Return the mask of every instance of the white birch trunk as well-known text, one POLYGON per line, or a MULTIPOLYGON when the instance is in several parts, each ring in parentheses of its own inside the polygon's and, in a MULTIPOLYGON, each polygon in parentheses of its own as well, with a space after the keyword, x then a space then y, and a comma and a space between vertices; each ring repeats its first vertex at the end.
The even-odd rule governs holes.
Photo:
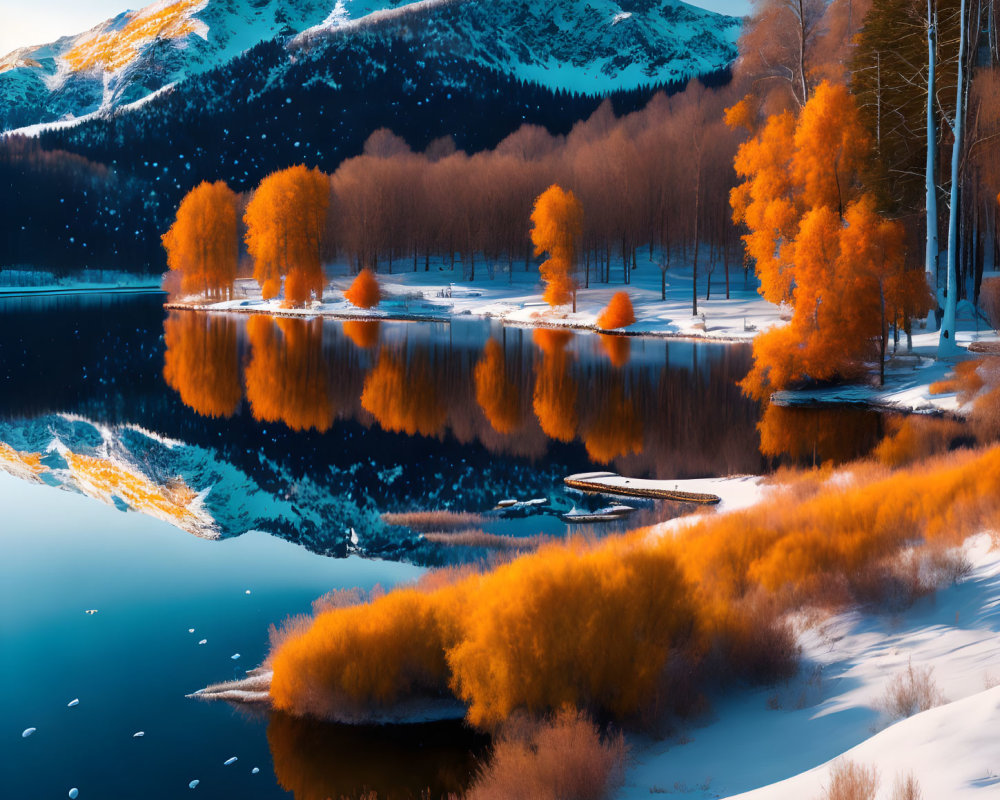
POLYGON ((947 356, 956 354, 955 334, 958 288, 957 268, 958 246, 959 171, 964 122, 964 67, 966 43, 966 0, 960 0, 960 37, 955 115, 952 127, 954 138, 952 155, 948 245, 948 256, 947 279, 943 316, 938 351, 938 356, 947 356))
POLYGON ((937 307, 937 269, 939 249, 938 236, 938 217, 936 183, 936 128, 934 112, 936 58, 936 27, 932 9, 931 0, 927 1, 928 80, 927 87, 927 110, 926 129, 927 145, 925 179, 926 197, 926 244, 925 263, 926 277, 935 305, 928 313, 926 328, 931 329, 937 327, 935 308, 937 307))

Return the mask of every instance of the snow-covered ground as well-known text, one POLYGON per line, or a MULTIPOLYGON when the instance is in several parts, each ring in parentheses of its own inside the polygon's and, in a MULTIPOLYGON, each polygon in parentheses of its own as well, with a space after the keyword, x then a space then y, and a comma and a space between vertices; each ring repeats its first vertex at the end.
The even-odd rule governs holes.
POLYGON ((973 320, 967 319, 959 328, 955 338, 959 348, 959 354, 949 358, 937 359, 939 334, 934 331, 914 332, 912 351, 907 351, 905 341, 902 337, 898 353, 887 362, 885 386, 846 384, 838 386, 776 393, 772 399, 779 405, 837 404, 860 404, 904 412, 964 414, 970 407, 959 407, 955 392, 936 395, 930 393, 931 384, 944 378, 954 367, 955 363, 968 357, 968 347, 974 343, 1000 343, 1000 337, 981 322, 978 331, 973 320))
POLYGON ((631 284, 623 285, 621 266, 612 267, 611 284, 593 282, 578 292, 576 314, 568 306, 552 308, 542 301, 543 286, 534 267, 528 273, 516 264, 513 273, 498 272, 491 279, 484 263, 477 265, 475 281, 465 281, 460 267, 454 271, 433 260, 428 272, 420 259, 418 272, 406 271, 408 261, 397 262, 400 272, 378 275, 384 298, 377 308, 362 311, 342 298, 352 279, 344 273, 330 281, 323 303, 313 302, 308 308, 282 309, 280 300, 262 301, 256 281, 238 280, 235 300, 205 305, 198 302, 199 309, 339 318, 447 319, 458 314, 498 318, 510 325, 594 329, 596 318, 615 292, 625 290, 630 296, 638 321, 620 331, 632 335, 672 336, 715 339, 721 341, 750 341, 757 332, 780 322, 780 309, 759 296, 753 276, 745 284, 742 269, 730 269, 730 300, 726 299, 723 266, 714 268, 711 300, 704 300, 707 286, 704 266, 699 273, 698 316, 692 316, 692 268, 680 266, 667 270, 667 300, 661 300, 661 272, 647 254, 639 255, 639 268, 633 271, 631 284))
POLYGON ((896 776, 911 772, 921 786, 924 799, 1000 797, 1000 613, 1000 552, 991 548, 991 536, 983 534, 967 541, 964 551, 973 569, 962 581, 945 588, 901 614, 865 614, 855 611, 839 615, 802 632, 803 665, 798 678, 774 687, 734 692, 715 702, 711 714, 665 741, 634 740, 633 760, 621 798, 636 798, 664 794, 703 799, 737 796, 751 800, 819 800, 829 781, 831 763, 842 757, 880 770, 879 800, 889 800, 896 776), (878 707, 889 683, 911 663, 915 669, 928 669, 948 703, 891 725, 878 707))

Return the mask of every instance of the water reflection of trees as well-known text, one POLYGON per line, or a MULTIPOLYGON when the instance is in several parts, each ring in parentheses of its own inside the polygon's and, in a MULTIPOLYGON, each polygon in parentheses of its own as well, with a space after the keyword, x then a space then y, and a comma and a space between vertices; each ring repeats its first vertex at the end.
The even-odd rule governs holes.
POLYGON ((830 461, 840 464, 867 454, 879 443, 883 433, 882 416, 875 411, 859 407, 803 408, 784 407, 771 404, 765 410, 758 425, 761 453, 769 458, 789 460, 800 465, 817 465, 830 461))
POLYGON ((328 724, 308 718, 272 713, 268 724, 267 735, 276 776, 281 787, 294 795, 295 800, 326 800, 330 798, 360 798, 374 791, 381 800, 408 800, 418 798, 426 791, 431 798, 444 797, 451 793, 460 795, 467 787, 478 757, 485 748, 487 740, 459 723, 451 722, 401 726, 349 726, 328 724))
MULTIPOLYGON (((423 328, 363 323, 349 326, 285 318, 251 317, 245 324, 248 348, 243 383, 253 418, 268 422, 281 421, 294 430, 328 430, 337 416, 398 433, 442 438, 449 435, 462 444, 479 443, 492 453, 532 459, 542 458, 554 443, 578 443, 592 461, 629 474, 676 477, 759 471, 762 465, 757 436, 758 406, 742 397, 734 381, 745 373, 749 360, 746 348, 662 345, 662 362, 656 344, 645 343, 639 357, 628 358, 635 345, 623 336, 584 341, 565 330, 501 330, 481 346, 451 343, 451 337, 426 336, 423 328)), ((203 414, 238 405, 239 350, 231 327, 243 322, 222 319, 217 326, 196 313, 180 312, 187 320, 168 319, 168 360, 172 383, 186 404, 203 414), (207 384, 210 373, 227 388, 226 402, 209 403, 183 386, 207 384), (178 344, 183 329, 190 343, 178 344)))
POLYGON ((164 322, 165 352, 163 374, 166 383, 178 392, 183 402, 202 416, 213 417, 228 417, 234 414, 242 398, 239 370, 238 327, 233 318, 176 312, 172 312, 164 322))
POLYGON ((285 318, 273 319, 255 315, 246 324, 247 333, 252 349, 245 370, 246 393, 255 419, 268 422, 281 421, 294 430, 316 429, 319 433, 328 430, 333 423, 334 415, 329 385, 330 375, 322 350, 323 322, 285 318))

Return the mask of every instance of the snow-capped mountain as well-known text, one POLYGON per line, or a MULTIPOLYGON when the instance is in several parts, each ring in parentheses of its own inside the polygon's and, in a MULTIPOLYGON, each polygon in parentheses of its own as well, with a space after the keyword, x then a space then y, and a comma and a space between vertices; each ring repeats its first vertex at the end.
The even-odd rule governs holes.
POLYGON ((7 130, 33 124, 79 118, 138 103, 159 90, 224 64, 257 43, 281 37, 290 64, 301 58, 303 51, 326 49, 335 42, 393 38, 419 43, 429 57, 449 57, 551 88, 594 94, 666 82, 719 70, 733 59, 741 22, 673 0, 421 0, 338 0, 331 6, 331 0, 162 0, 138 11, 124 13, 84 33, 41 46, 21 48, 0 59, 0 128, 7 130))
POLYGON ((293 33, 322 22, 329 14, 328 0, 160 0, 137 11, 126 11, 80 34, 38 46, 21 48, 0 59, 0 126, 5 129, 69 118, 77 118, 139 101, 164 87, 217 66, 262 41, 293 33))

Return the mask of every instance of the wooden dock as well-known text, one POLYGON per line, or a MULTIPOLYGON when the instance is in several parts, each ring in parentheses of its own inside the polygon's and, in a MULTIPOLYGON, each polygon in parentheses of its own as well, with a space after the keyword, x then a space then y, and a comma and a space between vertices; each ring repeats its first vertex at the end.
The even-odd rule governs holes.
POLYGON ((564 478, 564 483, 567 487, 585 492, 611 495, 658 499, 709 505, 721 503, 721 497, 715 494, 691 491, 687 488, 681 488, 682 484, 691 483, 677 480, 671 488, 671 481, 628 478, 609 472, 575 474, 564 478))

